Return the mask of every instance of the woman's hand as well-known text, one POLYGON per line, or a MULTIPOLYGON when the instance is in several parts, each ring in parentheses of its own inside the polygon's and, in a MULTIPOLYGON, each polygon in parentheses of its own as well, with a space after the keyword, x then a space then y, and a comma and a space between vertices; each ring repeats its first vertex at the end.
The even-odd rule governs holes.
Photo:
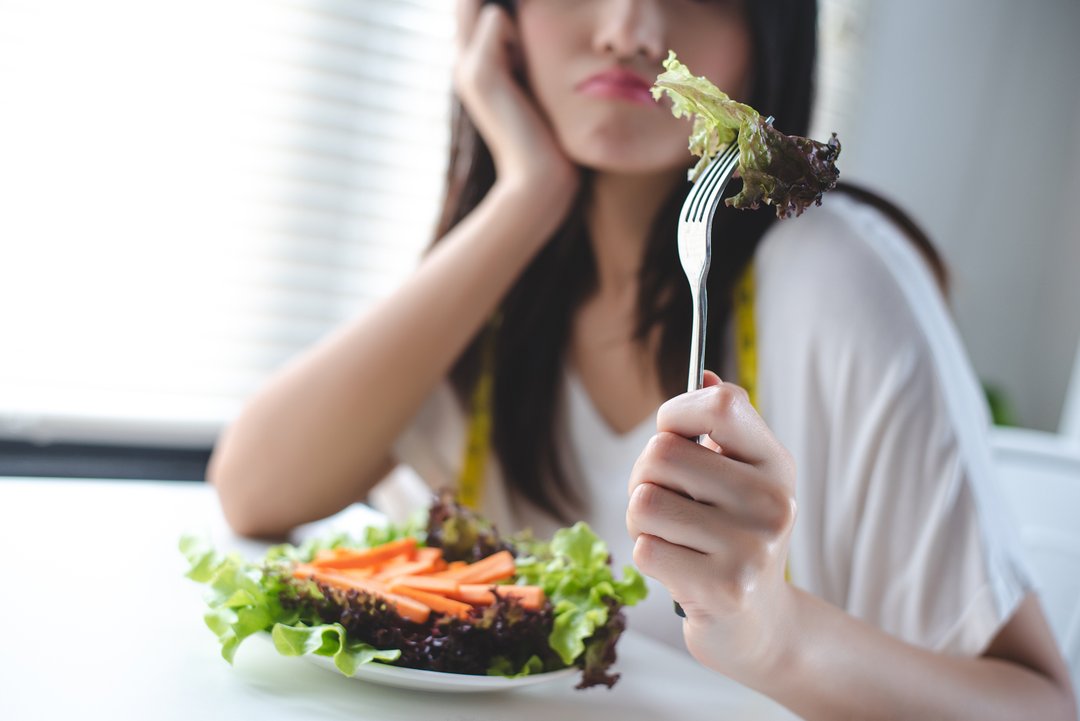
POLYGON ((547 204, 548 215, 564 216, 579 188, 579 171, 562 150, 534 100, 520 81, 521 51, 515 22, 503 7, 478 0, 458 0, 458 58, 454 74, 455 90, 465 109, 491 151, 496 169, 496 183, 525 193, 535 203, 547 204))
POLYGON ((637 460, 629 482, 628 531, 635 541, 634 561, 643 572, 663 583, 685 611, 684 636, 690 653, 702 663, 740 680, 755 675, 781 664, 790 630, 792 592, 784 577, 789 538, 795 518, 793 461, 753 408, 744 390, 707 372, 705 389, 675 397, 660 408, 657 419, 658 432, 637 460), (700 435, 708 436, 702 446, 692 440, 700 435))

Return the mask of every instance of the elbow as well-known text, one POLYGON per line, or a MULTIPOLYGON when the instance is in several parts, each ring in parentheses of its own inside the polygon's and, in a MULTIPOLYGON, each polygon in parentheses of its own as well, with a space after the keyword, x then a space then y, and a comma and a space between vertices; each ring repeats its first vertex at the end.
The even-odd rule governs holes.
POLYGON ((1080 718, 1080 708, 1077 703, 1076 690, 1070 681, 1066 679, 1064 684, 1061 688, 1063 709, 1061 714, 1061 718, 1071 721, 1080 718))
POLYGON ((291 529, 273 523, 266 513, 265 490, 251 482, 252 473, 236 467, 219 446, 214 449, 207 467, 206 480, 216 491, 224 519, 229 528, 237 535, 255 539, 277 540, 283 538, 291 529))

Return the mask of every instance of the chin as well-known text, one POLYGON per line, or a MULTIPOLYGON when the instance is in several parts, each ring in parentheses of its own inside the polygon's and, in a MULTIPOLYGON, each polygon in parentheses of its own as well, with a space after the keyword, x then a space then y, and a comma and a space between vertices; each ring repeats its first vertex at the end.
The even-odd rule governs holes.
POLYGON ((676 153, 666 152, 654 146, 642 146, 621 142, 591 142, 578 144, 566 143, 562 144, 568 155, 576 164, 593 171, 609 173, 645 175, 649 174, 668 173, 680 169, 689 169, 693 163, 691 156, 683 149, 676 153))
POLYGON ((667 138, 650 128, 627 126, 618 127, 610 124, 600 124, 593 127, 579 127, 560 134, 560 143, 570 158, 579 165, 594 171, 625 174, 655 174, 690 168, 694 161, 686 149, 687 137, 681 129, 678 135, 667 138))

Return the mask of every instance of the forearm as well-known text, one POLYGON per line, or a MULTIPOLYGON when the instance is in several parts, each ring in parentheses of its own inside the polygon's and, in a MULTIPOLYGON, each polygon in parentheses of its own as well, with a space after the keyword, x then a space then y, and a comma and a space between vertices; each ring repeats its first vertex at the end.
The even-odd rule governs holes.
POLYGON ((811 595, 795 589, 791 628, 798 629, 798 638, 768 672, 739 680, 769 695, 807 719, 977 719, 981 721, 1029 719, 1074 719, 1070 694, 1047 675, 1011 661, 987 657, 963 658, 936 653, 907 644, 811 595))
POLYGON ((437 246, 398 291, 294 361, 255 396, 217 444, 208 475, 218 489, 226 516, 237 531, 253 535, 278 535, 301 523, 331 514, 366 493, 386 468, 392 444, 499 302, 550 232, 542 220, 522 216, 530 210, 515 190, 497 188, 437 246))

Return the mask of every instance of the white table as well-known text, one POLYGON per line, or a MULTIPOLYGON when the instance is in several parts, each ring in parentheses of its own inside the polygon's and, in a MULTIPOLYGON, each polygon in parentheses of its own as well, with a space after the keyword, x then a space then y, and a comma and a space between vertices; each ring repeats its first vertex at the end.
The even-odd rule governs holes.
MULTIPOLYGON (((265 545, 236 537, 225 526, 212 489, 204 484, 4 478, 0 480, 0 702, 2 721, 49 719, 215 719, 271 721, 277 719, 385 719, 557 721, 593 719, 693 721, 697 719, 789 719, 795 717, 768 699, 698 665, 689 656, 630 631, 620 641, 615 669, 623 676, 613 689, 573 690, 574 679, 501 693, 447 694, 397 690, 343 677, 300 659, 280 657, 269 644, 249 638, 230 667, 220 656, 217 640, 202 622, 204 588, 182 576, 187 564, 176 548, 182 532, 206 531, 220 549, 236 549, 253 558, 264 552, 265 545)), ((363 523, 371 512, 358 506, 326 523, 363 523)), ((323 524, 307 532, 327 530, 323 524)))

